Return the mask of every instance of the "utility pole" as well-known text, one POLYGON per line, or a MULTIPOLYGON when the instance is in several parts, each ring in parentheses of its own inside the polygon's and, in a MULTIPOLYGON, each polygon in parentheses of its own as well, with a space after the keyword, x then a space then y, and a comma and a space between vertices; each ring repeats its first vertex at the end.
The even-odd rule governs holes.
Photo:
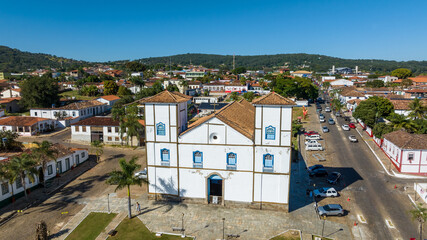
POLYGON ((235 68, 235 54, 233 54, 233 71, 235 68))

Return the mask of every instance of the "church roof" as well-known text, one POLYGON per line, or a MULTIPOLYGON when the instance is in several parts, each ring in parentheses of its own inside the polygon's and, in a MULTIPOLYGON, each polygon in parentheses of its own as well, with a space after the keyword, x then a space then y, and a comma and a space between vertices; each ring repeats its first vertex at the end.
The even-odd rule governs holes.
POLYGON ((266 95, 252 101, 252 104, 257 105, 296 105, 295 102, 278 94, 274 92, 270 92, 270 93, 266 95))
POLYGON ((139 103, 177 103, 186 102, 190 100, 192 98, 189 96, 187 96, 183 94, 175 92, 171 92, 167 90, 165 90, 153 96, 144 98, 140 100, 139 99, 139 103))
POLYGON ((247 137, 252 140, 254 136, 255 120, 255 111, 254 106, 245 100, 237 101, 233 102, 224 107, 220 110, 199 119, 190 125, 189 125, 187 130, 180 134, 183 134, 199 126, 209 120, 215 117, 231 127, 243 135, 247 137))

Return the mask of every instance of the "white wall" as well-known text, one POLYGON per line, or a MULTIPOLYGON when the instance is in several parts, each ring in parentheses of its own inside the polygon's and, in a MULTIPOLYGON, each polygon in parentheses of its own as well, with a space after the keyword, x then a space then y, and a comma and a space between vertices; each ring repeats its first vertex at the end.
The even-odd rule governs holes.
POLYGON ((291 136, 292 112, 292 108, 277 106, 256 106, 255 127, 255 145, 280 146, 290 146, 291 142, 291 136), (267 127, 271 126, 275 128, 275 139, 273 140, 266 139, 265 132, 267 127))
POLYGON ((283 203, 288 204, 289 182, 289 175, 283 175, 261 174, 255 174, 254 195, 254 202, 283 203))

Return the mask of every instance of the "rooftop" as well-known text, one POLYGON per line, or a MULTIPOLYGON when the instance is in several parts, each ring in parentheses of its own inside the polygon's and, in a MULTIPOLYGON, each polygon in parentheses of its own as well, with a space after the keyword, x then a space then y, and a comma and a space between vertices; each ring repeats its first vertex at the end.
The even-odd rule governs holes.
POLYGON ((116 121, 111 118, 111 117, 93 116, 95 117, 88 118, 77 122, 70 125, 87 126, 118 126, 120 125, 119 121, 116 121))
POLYGON ((252 104, 257 105, 296 105, 295 102, 278 94, 274 92, 270 92, 270 93, 266 95, 252 101, 252 104))
POLYGON ((68 110, 79 110, 91 107, 106 105, 105 103, 102 103, 96 100, 89 100, 87 101, 81 101, 72 103, 61 107, 55 108, 32 108, 35 109, 51 109, 68 110))
POLYGON ((171 92, 167 90, 165 90, 153 96, 144 98, 139 101, 139 103, 178 103, 190 101, 191 97, 177 92, 171 92))
POLYGON ((420 150, 427 149, 427 134, 411 134, 405 131, 399 130, 384 135, 384 138, 388 140, 394 144, 398 147, 402 149, 415 149, 420 150))
POLYGON ((6 117, 0 118, 0 125, 9 126, 31 126, 39 122, 40 121, 46 120, 50 120, 51 119, 35 117, 25 116, 10 116, 6 117))
POLYGON ((99 97, 108 101, 120 100, 119 99, 121 98, 115 95, 107 95, 105 96, 99 97))

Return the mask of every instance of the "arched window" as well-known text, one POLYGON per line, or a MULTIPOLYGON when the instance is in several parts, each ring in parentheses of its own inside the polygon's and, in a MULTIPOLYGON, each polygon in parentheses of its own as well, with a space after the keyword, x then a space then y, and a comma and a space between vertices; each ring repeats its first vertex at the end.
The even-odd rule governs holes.
POLYGON ((199 151, 195 151, 194 153, 193 151, 193 167, 196 168, 203 168, 203 153, 199 151))
POLYGON ((265 132, 265 139, 268 140, 275 140, 275 127, 274 127, 270 125, 271 126, 266 127, 265 132))
POLYGON ((266 172, 273 172, 274 162, 274 155, 269 154, 265 154, 263 157, 263 171, 266 172))
POLYGON ((227 154, 227 169, 230 170, 236 170, 237 160, 237 154, 236 154, 232 152, 228 153, 227 154))
POLYGON ((165 166, 165 165, 169 166, 170 160, 170 151, 167 149, 161 149, 161 165, 165 166))
POLYGON ((156 126, 157 135, 160 135, 165 136, 165 124, 164 124, 160 122, 160 124, 159 122, 156 126))

